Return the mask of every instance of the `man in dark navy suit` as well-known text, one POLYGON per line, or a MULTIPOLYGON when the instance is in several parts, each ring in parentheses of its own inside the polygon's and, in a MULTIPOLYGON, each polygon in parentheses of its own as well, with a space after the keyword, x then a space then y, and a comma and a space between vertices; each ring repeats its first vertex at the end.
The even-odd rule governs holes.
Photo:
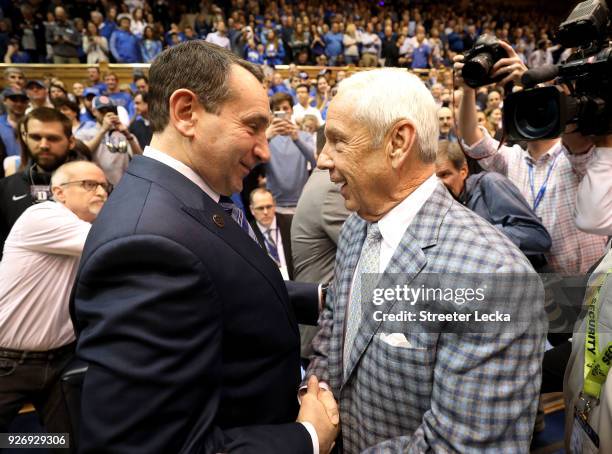
POLYGON ((269 120, 269 108, 260 70, 223 49, 201 41, 191 41, 168 49, 155 60, 150 69, 150 120, 154 133, 150 147, 133 161, 93 227, 84 250, 73 295, 73 316, 78 336, 77 355, 90 364, 83 383, 82 416, 79 450, 85 453, 288 453, 328 453, 337 433, 338 415, 334 398, 313 379, 298 411, 296 392, 300 379, 298 322, 316 323, 318 310, 311 286, 284 285, 279 269, 256 240, 242 212, 227 197, 242 189, 242 180, 254 166, 270 158, 265 133, 269 120))

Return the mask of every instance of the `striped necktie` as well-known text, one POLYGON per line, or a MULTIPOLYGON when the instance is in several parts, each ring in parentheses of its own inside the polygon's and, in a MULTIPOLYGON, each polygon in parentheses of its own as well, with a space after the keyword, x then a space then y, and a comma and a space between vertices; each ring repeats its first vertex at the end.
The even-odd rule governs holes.
POLYGON ((277 229, 274 229, 271 228, 266 231, 265 236, 265 241, 267 249, 270 255, 277 264, 280 264, 280 258, 277 245, 272 235, 272 232, 277 229))
POLYGON ((234 220, 249 237, 259 245, 259 243, 242 210, 235 205, 231 198, 223 195, 221 195, 219 200, 219 204, 224 210, 227 214, 231 216, 234 220))

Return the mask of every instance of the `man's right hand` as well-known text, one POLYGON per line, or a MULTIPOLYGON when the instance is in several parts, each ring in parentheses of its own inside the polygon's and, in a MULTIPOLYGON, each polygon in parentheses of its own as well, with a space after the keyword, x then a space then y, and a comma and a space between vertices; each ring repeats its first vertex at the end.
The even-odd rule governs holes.
POLYGON ((331 392, 320 388, 318 380, 315 376, 311 376, 308 382, 307 392, 301 398, 301 407, 297 418, 297 422, 310 422, 314 427, 318 437, 320 454, 325 454, 329 453, 333 446, 336 438, 339 432, 339 413, 337 404, 331 392))

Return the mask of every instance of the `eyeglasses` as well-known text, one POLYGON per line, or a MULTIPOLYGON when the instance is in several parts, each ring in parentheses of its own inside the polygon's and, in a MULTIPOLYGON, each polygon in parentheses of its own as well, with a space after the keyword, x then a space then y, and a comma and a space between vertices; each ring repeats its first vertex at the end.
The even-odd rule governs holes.
POLYGON ((97 187, 100 186, 104 189, 107 194, 111 193, 113 189, 113 185, 109 183, 103 183, 93 180, 80 180, 76 181, 73 181, 60 184, 60 186, 63 186, 71 184, 80 184, 86 191, 91 192, 97 190, 97 187))
POLYGON ((253 210, 260 212, 261 211, 267 210, 269 211, 276 207, 273 205, 264 205, 266 206, 253 207, 253 210))

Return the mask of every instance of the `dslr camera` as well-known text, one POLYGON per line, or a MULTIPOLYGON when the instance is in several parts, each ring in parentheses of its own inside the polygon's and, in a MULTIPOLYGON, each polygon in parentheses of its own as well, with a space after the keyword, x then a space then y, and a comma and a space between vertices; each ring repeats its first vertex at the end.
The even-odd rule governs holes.
POLYGON ((504 48, 500 45, 499 41, 496 37, 489 35, 481 35, 475 42, 473 47, 464 54, 464 66, 462 70, 462 76, 466 84, 472 88, 476 88, 498 82, 503 79, 503 76, 494 79, 490 76, 493 67, 497 61, 508 56, 504 48))
POLYGON ((546 65, 526 71, 522 77, 522 83, 528 89, 510 94, 504 101, 504 112, 503 123, 508 139, 518 141, 548 139, 560 136, 568 124, 576 124, 575 130, 585 135, 604 135, 612 133, 612 48, 609 44, 610 20, 609 11, 605 0, 588 0, 578 4, 558 29, 557 39, 564 47, 575 49, 566 61, 558 65, 546 65), (555 79, 558 86, 531 88, 537 84, 555 79), (560 89, 561 84, 568 88, 569 95, 560 89))

